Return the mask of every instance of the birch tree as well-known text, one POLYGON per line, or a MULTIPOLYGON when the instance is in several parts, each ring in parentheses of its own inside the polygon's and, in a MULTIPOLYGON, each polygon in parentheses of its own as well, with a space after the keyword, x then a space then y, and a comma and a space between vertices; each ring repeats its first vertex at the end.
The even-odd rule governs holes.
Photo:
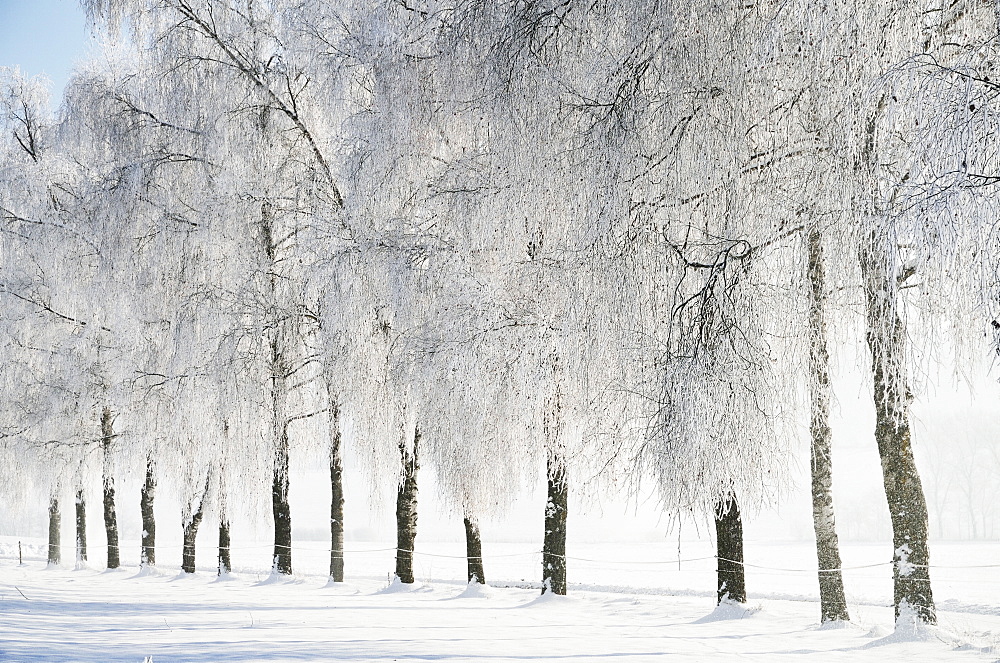
MULTIPOLYGON (((108 398, 115 399, 116 365, 105 314, 82 294, 96 282, 105 282, 101 273, 99 241, 82 200, 80 170, 69 165, 56 125, 46 117, 45 100, 39 81, 27 81, 15 73, 4 72, 4 118, 13 124, 13 138, 25 157, 36 165, 32 185, 2 200, 5 228, 22 242, 21 253, 28 261, 19 265, 19 273, 10 274, 4 285, 4 293, 41 315, 45 332, 23 346, 31 354, 47 356, 50 369, 39 385, 64 403, 61 407, 44 409, 26 403, 32 423, 21 431, 36 447, 75 446, 80 453, 100 440, 109 569, 119 566, 115 506, 111 416, 106 405, 108 398), (15 229, 33 227, 33 239, 15 229)), ((13 169, 4 173, 4 184, 18 186, 13 169)), ((77 490, 78 507, 82 516, 83 494, 77 490)), ((22 359, 35 363, 27 354, 22 359)))
MULTIPOLYGON (((894 552, 894 599, 897 616, 933 624, 937 620, 930 582, 927 508, 913 454, 909 409, 912 389, 919 389, 928 373, 925 362, 943 342, 954 341, 955 357, 962 358, 978 333, 967 321, 976 319, 983 283, 979 257, 986 229, 970 200, 946 194, 966 187, 950 188, 955 160, 959 165, 956 178, 962 179, 971 155, 983 154, 978 144, 965 148, 947 139, 934 141, 934 146, 910 137, 927 134, 927 126, 942 127, 934 117, 942 107, 923 107, 912 93, 913 78, 894 74, 900 69, 883 65, 886 71, 862 108, 855 170, 862 183, 859 190, 858 260, 861 268, 866 317, 866 340, 871 356, 876 413, 876 433, 893 530, 894 552)), ((983 39, 982 27, 996 18, 985 8, 962 4, 949 7, 934 5, 913 7, 913 11, 925 10, 912 23, 920 32, 897 29, 902 39, 878 43, 878 51, 893 65, 914 53, 912 61, 955 62, 956 45, 983 39)), ((979 171, 975 165, 967 182, 974 181, 979 171)))
MULTIPOLYGON (((275 562, 278 572, 291 573, 290 513, 287 500, 288 482, 289 424, 300 416, 289 408, 289 391, 313 361, 302 343, 303 326, 310 324, 296 293, 303 276, 291 272, 298 234, 310 215, 302 213, 303 206, 324 206, 335 210, 343 204, 326 156, 319 103, 309 93, 310 74, 301 68, 292 44, 289 17, 280 6, 260 8, 253 3, 239 6, 223 3, 87 3, 89 14, 115 28, 128 15, 140 47, 156 42, 163 55, 162 68, 167 72, 180 57, 197 76, 191 81, 170 75, 164 80, 174 86, 173 92, 211 98, 212 113, 230 114, 228 127, 220 124, 216 156, 231 156, 227 177, 241 171, 242 178, 223 179, 242 212, 253 219, 256 246, 242 246, 242 255, 252 267, 243 284, 233 283, 233 292, 245 298, 234 311, 256 317, 251 326, 258 326, 270 340, 252 349, 269 384, 268 410, 275 453, 272 475, 272 513, 275 525, 275 562), (243 106, 239 95, 248 94, 255 100, 250 109, 243 106)), ((245 355, 247 348, 237 344, 253 342, 245 336, 232 348, 245 355)))

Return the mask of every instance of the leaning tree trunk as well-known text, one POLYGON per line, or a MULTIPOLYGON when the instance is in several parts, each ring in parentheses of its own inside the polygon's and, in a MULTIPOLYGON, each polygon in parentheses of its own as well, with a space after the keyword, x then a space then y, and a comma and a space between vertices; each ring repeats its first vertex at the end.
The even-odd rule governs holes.
POLYGON ((331 497, 331 540, 330 577, 333 582, 344 582, 344 495, 342 479, 343 470, 341 444, 341 434, 339 424, 339 408, 335 399, 331 398, 330 405, 330 432, 331 440, 330 455, 331 497))
POLYGON ((867 238, 860 251, 860 261, 864 283, 867 321, 866 340, 871 353, 876 417, 875 436, 881 461, 885 491, 893 529, 894 552, 893 557, 894 600, 896 617, 911 611, 920 622, 936 624, 936 612, 929 576, 928 516, 925 498, 912 451, 908 409, 911 396, 906 385, 905 370, 905 334, 902 320, 897 310, 898 281, 890 270, 885 241, 875 230, 867 238))
POLYGON ((154 505, 155 485, 154 466, 152 458, 147 456, 145 483, 141 489, 140 502, 140 510, 143 530, 141 540, 142 549, 141 556, 141 566, 155 566, 155 522, 154 505))
POLYGON ((218 575, 223 576, 228 575, 232 571, 231 556, 231 547, 230 524, 226 515, 221 515, 219 525, 218 556, 218 575))
POLYGON ((469 583, 486 584, 482 554, 482 547, 480 534, 478 526, 476 522, 468 517, 464 517, 464 524, 466 536, 467 558, 467 575, 469 583))
POLYGON ((51 496, 48 513, 48 546, 47 563, 50 565, 59 565, 61 561, 61 547, 60 543, 61 535, 61 518, 57 496, 51 496))
POLYGON ((807 233, 808 271, 810 286, 809 324, 811 339, 809 358, 811 419, 810 418, 813 521, 816 539, 821 607, 821 621, 849 621, 841 570, 841 564, 833 503, 830 413, 831 392, 826 325, 824 310, 826 292, 822 236, 818 229, 814 228, 807 233))
POLYGON ((287 399, 287 367, 279 348, 279 342, 275 339, 272 343, 272 369, 273 373, 272 394, 272 410, 276 444, 272 488, 272 509, 274 524, 273 569, 279 573, 285 575, 292 575, 291 518, 289 500, 289 453, 288 420, 286 411, 287 399))
POLYGON ((417 473, 419 468, 418 457, 418 446, 421 432, 416 428, 413 443, 412 450, 408 449, 405 440, 400 440, 399 448, 403 472, 398 488, 396 510, 397 534, 397 543, 395 575, 401 583, 410 584, 414 583, 413 560, 417 522, 417 473))
POLYGON ((114 437, 112 412, 106 407, 102 410, 101 425, 103 456, 103 497, 104 519, 107 542, 107 569, 119 569, 120 561, 119 537, 115 504, 115 486, 111 460, 111 445, 114 437))
POLYGON ((202 494, 196 510, 184 521, 183 528, 182 571, 191 574, 195 573, 196 569, 196 538, 198 530, 203 518, 205 500, 208 490, 208 486, 206 482, 205 490, 202 494))
POLYGON ((550 450, 547 461, 547 500, 545 512, 545 528, 542 557, 542 593, 550 592, 557 595, 566 595, 567 589, 566 538, 567 534, 568 488, 565 460, 561 455, 550 450))
POLYGON ((718 581, 717 602, 729 601, 743 603, 746 599, 742 519, 735 496, 730 494, 716 506, 715 520, 717 543, 717 575, 718 581))

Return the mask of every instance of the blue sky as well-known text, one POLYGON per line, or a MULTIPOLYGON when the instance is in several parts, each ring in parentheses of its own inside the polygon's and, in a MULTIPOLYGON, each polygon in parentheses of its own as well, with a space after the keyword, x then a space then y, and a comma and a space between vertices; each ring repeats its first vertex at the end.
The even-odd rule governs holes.
POLYGON ((52 80, 52 105, 58 107, 62 91, 75 63, 86 55, 89 42, 89 32, 78 0, 0 0, 0 66, 19 66, 24 73, 30 76, 44 74, 52 80))

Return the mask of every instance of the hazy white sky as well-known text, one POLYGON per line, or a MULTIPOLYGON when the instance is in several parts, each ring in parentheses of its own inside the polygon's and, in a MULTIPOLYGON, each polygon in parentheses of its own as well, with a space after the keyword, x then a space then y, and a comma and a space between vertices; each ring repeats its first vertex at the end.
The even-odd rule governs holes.
POLYGON ((0 0, 0 66, 17 66, 28 76, 44 74, 53 82, 52 93, 53 106, 58 105, 62 92, 75 62, 85 55, 89 39, 89 32, 78 0, 0 0))

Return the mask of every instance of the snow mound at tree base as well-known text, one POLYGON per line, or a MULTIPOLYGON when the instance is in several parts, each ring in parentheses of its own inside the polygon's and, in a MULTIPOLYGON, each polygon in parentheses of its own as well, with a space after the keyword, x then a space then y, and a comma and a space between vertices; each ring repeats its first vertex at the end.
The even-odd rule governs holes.
POLYGON ((291 585, 302 584, 302 581, 293 574, 285 574, 280 572, 275 569, 270 573, 268 577, 254 584, 255 586, 278 585, 291 585))
POLYGON ((454 599, 471 599, 475 598, 488 599, 493 596, 493 590, 488 586, 475 581, 469 583, 465 589, 459 594, 451 598, 454 599))
POLYGON ((167 577, 167 573, 158 569, 155 565, 143 564, 139 568, 136 574, 130 577, 133 579, 152 577, 167 577))
POLYGON ((818 630, 839 630, 852 628, 856 628, 856 625, 849 621, 845 620, 829 620, 821 623, 818 630))
POLYGON ((101 569, 99 572, 103 574, 121 574, 130 573, 131 571, 130 569, 120 566, 116 568, 109 568, 101 569))
POLYGON ((329 578, 324 586, 324 590, 333 590, 333 593, 340 595, 357 595, 361 593, 361 590, 353 584, 344 581, 338 582, 335 581, 331 578, 329 578))
POLYGON ((388 594, 405 593, 423 590, 424 586, 419 580, 412 583, 403 583, 398 576, 394 575, 392 580, 388 586, 374 593, 379 594, 388 594))
MULTIPOLYGON (((916 612, 906 606, 902 606, 896 622, 894 631, 867 644, 863 648, 872 648, 899 643, 916 642, 942 642, 954 647, 960 647, 967 644, 959 637, 935 625, 928 624, 918 617, 916 612)), ((873 629, 870 635, 881 636, 881 629, 873 629)))
POLYGON ((738 620, 751 617, 762 610, 762 606, 749 607, 744 604, 726 599, 724 599, 711 613, 695 621, 696 624, 707 623, 729 620, 738 620))
POLYGON ((546 592, 520 607, 527 608, 538 606, 543 606, 553 604, 566 604, 575 602, 574 598, 566 595, 561 595, 547 590, 546 592))

